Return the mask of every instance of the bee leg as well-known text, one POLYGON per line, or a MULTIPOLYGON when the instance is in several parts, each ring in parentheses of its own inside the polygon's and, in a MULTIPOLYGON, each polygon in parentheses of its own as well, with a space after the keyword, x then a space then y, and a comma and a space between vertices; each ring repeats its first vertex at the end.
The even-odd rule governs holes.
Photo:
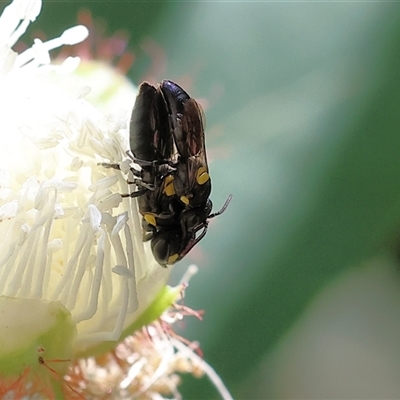
POLYGON ((106 168, 110 168, 118 170, 121 170, 120 165, 116 163, 101 163, 97 164, 100 165, 106 168))
POLYGON ((151 240, 153 238, 155 231, 156 233, 156 228, 143 219, 142 222, 142 238, 143 242, 151 240))
POLYGON ((128 185, 135 184, 139 187, 146 190, 153 191, 154 191, 156 187, 154 184, 146 183, 142 180, 136 179, 133 181, 127 181, 128 185))
POLYGON ((144 188, 137 190, 129 194, 121 194, 121 197, 125 198, 129 197, 133 198, 138 197, 146 193, 149 189, 145 188, 144 188))
MULTIPOLYGON (((138 197, 144 194, 149 190, 154 191, 156 186, 153 184, 146 183, 141 179, 136 179, 136 177, 141 178, 142 178, 142 173, 132 168, 130 170, 135 177, 133 181, 127 180, 127 184, 129 185, 133 184, 137 185, 140 189, 129 194, 123 194, 120 196, 125 197, 132 197, 130 198, 138 197)), ((116 163, 100 163, 98 164, 106 168, 112 168, 117 170, 121 170, 120 165, 116 163)))
POLYGON ((137 164, 141 167, 157 167, 163 165, 167 165, 172 168, 176 169, 177 163, 171 160, 164 159, 160 160, 145 160, 139 159, 135 157, 131 157, 133 162, 137 164))

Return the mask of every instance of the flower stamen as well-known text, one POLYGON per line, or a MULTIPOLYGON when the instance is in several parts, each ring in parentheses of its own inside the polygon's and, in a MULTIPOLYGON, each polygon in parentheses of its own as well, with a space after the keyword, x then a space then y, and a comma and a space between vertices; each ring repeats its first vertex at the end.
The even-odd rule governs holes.
POLYGON ((27 67, 34 68, 40 65, 45 65, 49 64, 51 60, 49 55, 49 51, 64 45, 73 45, 86 39, 89 33, 87 28, 81 25, 78 25, 66 30, 57 38, 52 39, 46 42, 43 42, 35 38, 34 45, 18 55, 15 66, 16 68, 27 67))
POLYGON ((30 22, 33 22, 40 13, 42 4, 41 0, 34 0, 28 1, 20 0, 16 0, 4 9, 0 19, 0 38, 7 38, 7 40, 4 44, 11 48, 16 42, 25 32, 30 22))

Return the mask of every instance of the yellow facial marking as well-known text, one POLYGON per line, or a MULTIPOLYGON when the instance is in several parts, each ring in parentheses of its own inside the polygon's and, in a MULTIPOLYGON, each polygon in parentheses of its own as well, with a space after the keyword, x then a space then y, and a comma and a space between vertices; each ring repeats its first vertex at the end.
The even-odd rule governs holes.
POLYGON ((145 214, 144 217, 145 221, 147 221, 150 225, 155 226, 156 226, 156 221, 154 215, 150 214, 145 214))
POLYGON ((178 259, 179 255, 177 253, 172 255, 168 258, 167 264, 172 264, 178 259))
POLYGON ((174 177, 171 175, 170 175, 165 178, 164 188, 164 192, 166 195, 167 196, 171 196, 175 194, 175 190, 174 188, 173 181, 174 177))
POLYGON ((210 178, 208 173, 206 169, 204 167, 200 167, 197 171, 197 175, 196 179, 198 184, 201 185, 205 184, 210 178))
POLYGON ((189 205, 190 202, 188 197, 184 196, 181 196, 180 199, 184 204, 189 205))

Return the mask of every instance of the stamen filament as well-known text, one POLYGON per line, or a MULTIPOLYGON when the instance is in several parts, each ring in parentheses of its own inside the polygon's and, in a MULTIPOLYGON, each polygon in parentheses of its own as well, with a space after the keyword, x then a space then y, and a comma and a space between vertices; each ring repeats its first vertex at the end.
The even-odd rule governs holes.
POLYGON ((76 315, 74 319, 78 322, 92 318, 96 312, 98 307, 98 302, 103 269, 104 267, 104 250, 105 234, 106 233, 102 232, 99 239, 96 257, 96 261, 95 272, 92 281, 90 297, 87 308, 81 313, 76 315))
POLYGON ((222 380, 212 367, 196 354, 195 352, 178 340, 171 338, 171 340, 175 347, 181 352, 186 355, 198 364, 201 365, 201 369, 203 370, 220 394, 223 400, 233 400, 233 398, 224 384, 222 380))
MULTIPOLYGON (((19 68, 23 66, 27 67, 31 62, 35 62, 36 65, 44 65, 50 63, 49 51, 58 47, 65 45, 72 45, 80 42, 87 38, 89 32, 86 27, 79 25, 66 30, 60 37, 52 39, 46 42, 41 42, 40 40, 36 39, 33 46, 18 55, 15 66, 19 68), (47 58, 43 58, 45 53, 47 54, 47 58), (48 57, 48 63, 46 61, 48 57)), ((29 26, 29 21, 24 20, 20 27, 25 28, 25 29, 17 38, 17 39, 26 31, 26 26, 22 26, 26 21, 29 26)))
POLYGON ((20 0, 16 0, 6 7, 3 12, 0 19, 0 37, 4 38, 8 38, 6 45, 12 47, 21 36, 25 33, 26 29, 30 22, 34 21, 40 12, 42 3, 41 0, 32 0, 28 1, 20 0))

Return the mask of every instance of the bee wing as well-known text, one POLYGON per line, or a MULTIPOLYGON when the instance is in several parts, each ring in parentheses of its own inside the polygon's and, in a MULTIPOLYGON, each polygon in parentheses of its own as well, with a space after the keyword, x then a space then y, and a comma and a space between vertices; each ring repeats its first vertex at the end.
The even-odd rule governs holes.
POLYGON ((184 105, 184 109, 183 114, 180 118, 180 124, 174 132, 175 141, 179 152, 182 157, 187 158, 194 156, 200 158, 202 163, 206 165, 207 163, 205 145, 205 139, 203 117, 203 112, 201 106, 191 97, 184 105))
POLYGON ((154 109, 156 102, 157 92, 155 88, 147 83, 145 82, 140 85, 138 94, 132 111, 130 123, 130 148, 135 157, 141 160, 153 160, 155 157, 153 143, 153 138, 157 122, 156 116, 154 109))
POLYGON ((192 98, 178 85, 171 81, 165 80, 161 83, 160 88, 165 100, 166 107, 169 113, 170 128, 179 154, 184 159, 194 156, 201 157, 206 165, 205 141, 204 136, 203 110, 200 105, 192 98))
POLYGON ((170 81, 163 81, 160 86, 169 115, 170 127, 172 135, 179 157, 174 176, 174 185, 175 191, 180 201, 187 206, 194 207, 204 204, 210 194, 211 188, 211 182, 209 176, 205 145, 203 114, 201 106, 192 98, 178 85, 170 81))
POLYGON ((173 140, 171 136, 169 123, 168 112, 165 105, 161 91, 146 82, 140 85, 138 95, 132 112, 130 124, 130 147, 132 152, 137 159, 146 161, 163 160, 168 160, 172 157, 173 147, 173 140))

